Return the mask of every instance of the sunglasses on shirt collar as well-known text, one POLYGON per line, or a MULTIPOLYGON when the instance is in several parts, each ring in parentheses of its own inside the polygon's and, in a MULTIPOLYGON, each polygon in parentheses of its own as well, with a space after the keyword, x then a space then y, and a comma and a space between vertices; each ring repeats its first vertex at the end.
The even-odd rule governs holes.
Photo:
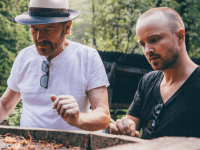
POLYGON ((50 60, 46 60, 48 61, 43 61, 42 66, 42 71, 46 73, 46 74, 41 77, 40 80, 40 86, 46 88, 47 90, 48 86, 49 75, 50 67, 50 60))
POLYGON ((147 126, 147 130, 150 135, 153 133, 155 128, 159 121, 158 118, 160 114, 163 107, 163 104, 157 104, 153 110, 153 114, 152 112, 154 119, 149 121, 147 126))

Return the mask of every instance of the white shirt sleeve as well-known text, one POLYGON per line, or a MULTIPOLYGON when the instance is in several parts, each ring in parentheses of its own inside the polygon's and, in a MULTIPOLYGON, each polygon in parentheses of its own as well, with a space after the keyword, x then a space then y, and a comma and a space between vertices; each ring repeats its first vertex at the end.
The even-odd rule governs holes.
POLYGON ((17 92, 20 92, 20 90, 17 85, 17 78, 18 72, 17 72, 19 60, 19 53, 15 60, 12 67, 10 75, 7 81, 7 84, 10 89, 17 92))
POLYGON ((102 61, 97 51, 96 50, 91 54, 93 55, 89 58, 91 58, 89 62, 88 77, 89 77, 88 80, 88 86, 87 91, 88 91, 95 88, 102 86, 109 86, 109 84, 106 72, 102 61))

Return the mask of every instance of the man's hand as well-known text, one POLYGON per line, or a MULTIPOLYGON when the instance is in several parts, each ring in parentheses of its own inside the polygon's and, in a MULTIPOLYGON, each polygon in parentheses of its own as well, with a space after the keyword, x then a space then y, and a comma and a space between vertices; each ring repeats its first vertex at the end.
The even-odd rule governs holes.
POLYGON ((110 123, 110 133, 113 134, 122 135, 126 135, 134 137, 139 137, 140 134, 139 131, 136 130, 136 126, 134 122, 135 121, 131 121, 133 120, 126 118, 128 117, 124 117, 115 121, 117 122, 115 123, 110 123))
POLYGON ((73 126, 79 127, 79 111, 80 113, 79 108, 77 101, 74 98, 73 96, 69 95, 62 95, 58 96, 58 97, 53 94, 50 97, 53 102, 52 109, 56 109, 58 114, 59 115, 69 124, 73 126))

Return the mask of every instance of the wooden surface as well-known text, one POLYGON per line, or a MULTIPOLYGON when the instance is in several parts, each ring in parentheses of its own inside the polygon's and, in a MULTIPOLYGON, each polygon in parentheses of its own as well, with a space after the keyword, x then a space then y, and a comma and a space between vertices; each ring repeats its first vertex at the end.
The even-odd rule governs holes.
POLYGON ((54 140, 58 143, 60 143, 64 145, 64 146, 68 145, 75 146, 73 147, 79 146, 84 149, 90 149, 89 144, 90 133, 82 131, 68 131, 58 130, 44 129, 40 129, 34 128, 36 129, 30 128, 11 127, 9 126, 0 126, 0 135, 5 135, 8 133, 10 133, 18 136, 22 136, 26 139, 30 139, 30 135, 34 140, 40 141, 38 140, 54 140))
POLYGON ((50 129, 26 128, 17 127, 5 126, 0 126, 0 135, 5 135, 8 133, 10 133, 18 136, 22 136, 27 139, 30 139, 30 135, 34 140, 40 141, 38 140, 54 140, 58 143, 65 145, 69 145, 75 147, 81 146, 80 147, 81 149, 92 150, 103 148, 105 148, 109 146, 113 146, 121 144, 130 143, 140 143, 145 142, 145 141, 138 138, 128 137, 130 136, 125 136, 119 135, 121 136, 111 135, 109 134, 92 132, 84 131, 54 130, 50 129))
POLYGON ((119 145, 127 143, 144 143, 148 141, 144 140, 138 138, 132 137, 121 135, 102 134, 92 133, 90 136, 90 146, 92 150, 100 149, 113 146, 115 145, 119 145))
POLYGON ((199 138, 195 138, 177 137, 163 137, 161 138, 150 140, 144 143, 128 144, 121 145, 117 146, 109 147, 110 148, 100 149, 103 150, 200 150, 200 140, 199 138))

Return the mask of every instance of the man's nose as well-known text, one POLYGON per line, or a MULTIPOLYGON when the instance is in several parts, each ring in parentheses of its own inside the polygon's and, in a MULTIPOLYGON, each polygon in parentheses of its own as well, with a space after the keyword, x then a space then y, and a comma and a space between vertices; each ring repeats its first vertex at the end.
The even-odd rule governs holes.
POLYGON ((146 45, 148 46, 146 46, 144 51, 145 55, 148 54, 146 55, 151 54, 154 52, 154 48, 150 46, 146 45))
POLYGON ((44 41, 46 38, 46 37, 43 31, 41 30, 39 30, 37 34, 37 41, 40 42, 44 41))

